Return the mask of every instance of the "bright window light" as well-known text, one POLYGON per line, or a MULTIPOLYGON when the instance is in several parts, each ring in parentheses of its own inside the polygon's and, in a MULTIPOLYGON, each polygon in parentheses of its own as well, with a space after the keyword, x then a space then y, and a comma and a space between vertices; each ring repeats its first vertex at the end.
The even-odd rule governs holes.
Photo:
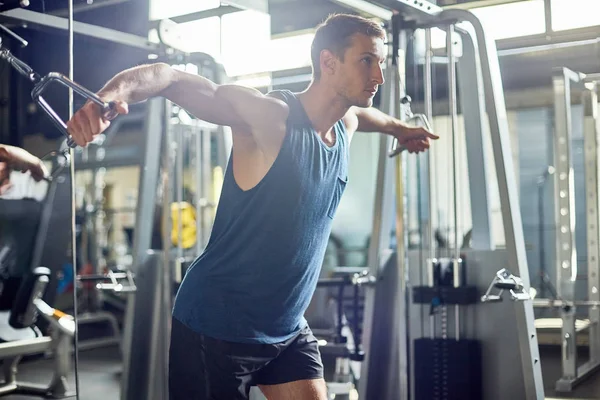
POLYGON ((193 13, 212 9, 220 7, 221 3, 221 0, 199 0, 195 1, 189 0, 150 0, 150 20, 160 20, 193 13))
POLYGON ((263 61, 264 53, 267 46, 270 41, 271 25, 270 17, 268 14, 249 10, 223 15, 222 20, 222 61, 227 71, 228 75, 232 76, 231 72, 240 69, 250 69, 255 70, 254 65, 263 61))
POLYGON ((470 9, 480 20, 488 35, 497 40, 545 33, 545 23, 544 0, 529 0, 524 1, 470 9))
POLYGON ((553 31, 567 30, 600 25, 600 0, 551 0, 552 26, 553 31))
POLYGON ((234 77, 259 73, 264 72, 270 72, 305 67, 310 66, 310 49, 314 35, 313 33, 307 33, 273 40, 265 42, 261 46, 256 45, 241 49, 234 53, 228 53, 223 55, 223 62, 228 76, 234 77))
POLYGON ((217 59, 221 56, 221 44, 220 39, 221 25, 219 17, 211 17, 184 23, 178 25, 180 36, 183 40, 182 47, 180 50, 187 52, 203 52, 208 54, 217 59))

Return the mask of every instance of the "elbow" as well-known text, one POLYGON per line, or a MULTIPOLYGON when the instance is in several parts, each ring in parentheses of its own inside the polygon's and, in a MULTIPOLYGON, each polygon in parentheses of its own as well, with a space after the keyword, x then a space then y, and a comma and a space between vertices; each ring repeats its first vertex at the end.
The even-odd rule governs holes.
POLYGON ((173 68, 169 64, 163 63, 150 64, 152 79, 151 77, 152 81, 157 82, 162 82, 162 89, 159 94, 160 96, 166 97, 172 88, 176 87, 180 80, 179 71, 173 68))

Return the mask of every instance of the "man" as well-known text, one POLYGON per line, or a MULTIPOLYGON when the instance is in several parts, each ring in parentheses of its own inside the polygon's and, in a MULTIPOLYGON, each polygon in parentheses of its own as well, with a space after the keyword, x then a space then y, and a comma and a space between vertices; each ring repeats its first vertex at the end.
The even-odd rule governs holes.
POLYGON ((0 144, 0 195, 5 193, 11 188, 10 177, 11 170, 15 170, 23 172, 29 171, 32 177, 37 181, 39 181, 48 175, 48 172, 41 160, 25 150, 24 149, 8 145, 0 144))
MULTIPOLYGON (((385 32, 372 21, 350 15, 336 15, 328 18, 316 32, 312 49, 314 79, 304 92, 277 91, 266 96, 256 90, 230 85, 217 85, 204 78, 177 71, 164 64, 141 66, 117 74, 98 94, 106 101, 116 101, 119 113, 127 113, 127 103, 139 102, 154 96, 164 96, 204 120, 232 127, 233 147, 209 244, 189 269, 179 290, 173 312, 169 368, 171 400, 214 399, 246 399, 251 385, 258 385, 269 400, 286 399, 326 400, 327 396, 318 345, 303 316, 316 286, 334 215, 346 185, 349 144, 355 131, 378 132, 393 135, 411 152, 421 152, 429 147, 429 140, 438 137, 420 128, 411 128, 371 107, 378 87, 384 83, 381 66, 385 59, 384 48, 385 32)), ((67 124, 77 144, 83 146, 108 126, 95 105, 87 104, 67 124)))

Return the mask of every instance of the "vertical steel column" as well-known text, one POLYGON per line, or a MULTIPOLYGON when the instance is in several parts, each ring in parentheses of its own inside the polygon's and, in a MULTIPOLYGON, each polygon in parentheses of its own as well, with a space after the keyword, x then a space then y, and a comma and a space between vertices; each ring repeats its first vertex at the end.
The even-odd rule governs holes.
MULTIPOLYGON (((448 25, 446 32, 446 42, 448 66, 449 113, 451 118, 452 150, 453 174, 453 192, 454 236, 453 273, 454 287, 460 286, 460 265, 459 261, 460 257, 459 229, 458 184, 458 173, 459 173, 457 140, 458 130, 458 109, 457 98, 456 75, 456 59, 454 55, 454 25, 448 25)), ((456 340, 460 340, 461 329, 460 322, 460 306, 455 304, 455 336, 456 340)))
MULTIPOLYGON (((382 296, 377 292, 379 285, 378 280, 382 275, 382 271, 393 255, 390 245, 390 235, 394 213, 394 187, 395 181, 394 160, 388 156, 388 151, 392 142, 392 137, 388 135, 380 135, 379 153, 375 191, 372 236, 368 252, 369 275, 376 278, 376 284, 364 286, 365 300, 363 319, 362 343, 364 351, 364 359, 361 365, 361 372, 359 386, 359 399, 370 399, 369 392, 380 383, 381 377, 376 374, 371 377, 371 370, 377 371, 378 366, 381 362, 373 354, 379 346, 372 340, 375 333, 373 327, 377 310, 375 309, 376 299, 382 296)), ((399 79, 397 65, 391 50, 386 63, 385 78, 386 83, 382 88, 382 110, 393 115, 396 111, 397 93, 399 89, 399 79)), ((403 246, 403 237, 397 237, 398 247, 403 246)), ((407 393, 398 393, 399 399, 406 399, 407 393)), ((393 35, 389 35, 389 41, 396 40, 393 35)))
MULTIPOLYGON (((487 35, 480 20, 472 13, 465 10, 449 9, 442 12, 439 18, 451 21, 468 21, 473 27, 479 49, 479 55, 485 92, 486 110, 488 114, 497 175, 506 245, 508 265, 520 276, 526 289, 530 287, 529 272, 514 167, 511 155, 510 136, 506 112, 502 80, 495 41, 487 35)), ((522 333, 519 337, 519 346, 527 399, 544 399, 544 391, 536 329, 535 331, 533 305, 531 301, 514 303, 516 321, 522 333)))
POLYGON ((485 96, 481 71, 481 64, 477 53, 478 49, 469 26, 465 26, 464 29, 456 29, 461 36, 463 53, 457 64, 458 82, 465 126, 465 132, 468 172, 470 191, 472 222, 472 248, 479 250, 495 250, 490 207, 490 186, 488 182, 490 163, 494 156, 489 153, 489 136, 485 134, 486 129, 485 96))
MULTIPOLYGON (((146 397, 147 400, 161 400, 169 397, 168 386, 168 367, 172 303, 173 273, 176 264, 172 260, 172 244, 171 233, 173 229, 173 221, 171 215, 171 206, 173 202, 173 190, 177 189, 179 197, 183 186, 181 181, 175 181, 176 176, 183 167, 183 152, 176 148, 172 148, 174 142, 175 130, 170 117, 173 104, 168 100, 163 99, 164 114, 167 118, 163 124, 166 147, 166 151, 162 154, 162 185, 163 189, 162 218, 162 257, 163 261, 158 276, 158 301, 155 301, 156 307, 150 330, 152 334, 151 341, 152 346, 149 350, 151 366, 147 386, 150 396, 146 397), (177 156, 181 156, 181 164, 177 166, 175 171, 173 167, 177 156)), ((181 140, 183 130, 179 129, 179 135, 181 140)), ((178 218, 181 222, 181 213, 178 218)))
MULTIPOLYGON (((438 223, 437 218, 438 207, 437 202, 437 188, 435 184, 434 176, 437 170, 436 161, 436 157, 432 156, 431 151, 427 151, 426 155, 428 163, 428 216, 429 220, 428 225, 428 243, 429 257, 427 261, 428 268, 424 268, 428 274, 427 279, 428 286, 433 286, 434 283, 433 270, 431 266, 436 256, 436 248, 435 229, 438 223)), ((425 30, 425 48, 424 93, 424 109, 426 118, 433 124, 433 107, 432 100, 433 96, 432 79, 432 58, 431 27, 425 30)), ((433 339, 435 331, 435 316, 430 316, 430 335, 433 339)))
MULTIPOLYGON (((398 369, 397 384, 393 379, 388 380, 388 394, 394 392, 394 388, 399 387, 401 393, 395 393, 398 400, 408 400, 410 395, 408 357, 409 326, 408 309, 409 299, 407 290, 408 284, 408 265, 406 251, 408 244, 408 231, 405 226, 408 221, 407 209, 407 200, 404 186, 407 181, 407 156, 400 154, 395 157, 396 164, 395 183, 396 193, 395 197, 396 213, 396 238, 397 242, 396 259, 398 274, 397 293, 394 298, 397 303, 394 322, 397 328, 397 336, 392 337, 398 342, 398 369)), ((406 75, 406 53, 408 45, 407 31, 399 31, 394 40, 398 42, 396 58, 397 65, 395 69, 396 78, 392 83, 396 86, 395 97, 392 97, 389 114, 402 120, 406 120, 406 113, 401 108, 401 101, 406 95, 405 87, 406 75)), ((395 18, 392 23, 398 30, 400 22, 395 18)))
MULTIPOLYGON (((598 170, 599 166, 598 161, 600 126, 600 119, 598 115, 598 82, 591 82, 584 92, 583 98, 584 112, 585 179, 587 216, 586 220, 587 230, 588 301, 600 301, 600 283, 598 259, 600 255, 599 247, 600 241, 599 227, 600 223, 600 209, 598 192, 599 184, 598 170)), ((589 332, 589 362, 597 364, 600 360, 600 307, 590 307, 589 312, 590 325, 589 332)))
MULTIPOLYGON (((145 152, 143 162, 140 166, 140 177, 132 254, 133 260, 131 267, 131 272, 136 275, 136 286, 140 289, 137 276, 144 273, 143 269, 149 256, 148 250, 152 248, 152 238, 154 227, 154 220, 155 206, 157 202, 161 161, 161 155, 163 151, 163 131, 168 120, 163 99, 155 98, 147 101, 147 117, 144 130, 146 137, 145 152)), ((147 335, 148 328, 144 323, 147 319, 143 316, 135 315, 136 305, 138 293, 128 293, 123 332, 123 377, 121 385, 121 399, 134 400, 130 393, 140 391, 139 386, 145 383, 134 381, 131 377, 136 369, 149 368, 149 365, 140 365, 140 359, 133 357, 131 353, 137 340, 137 334, 147 335)), ((138 349, 143 353, 152 349, 138 349)), ((140 398, 144 398, 142 392, 140 398)))
POLYGON ((572 123, 571 102, 571 81, 579 82, 579 75, 567 69, 561 69, 553 78, 555 102, 554 165, 556 172, 554 176, 555 222, 558 230, 556 237, 556 265, 557 289, 558 297, 571 306, 561 308, 562 326, 562 377, 557 384, 557 389, 564 390, 562 381, 569 381, 577 376, 577 361, 575 319, 575 306, 571 304, 574 300, 574 286, 577 273, 577 263, 575 243, 575 208, 573 170, 571 156, 572 123))

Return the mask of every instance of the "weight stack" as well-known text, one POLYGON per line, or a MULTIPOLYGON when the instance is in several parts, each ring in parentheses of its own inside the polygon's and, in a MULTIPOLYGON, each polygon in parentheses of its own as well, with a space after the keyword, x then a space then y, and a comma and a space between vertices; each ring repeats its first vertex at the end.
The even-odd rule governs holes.
POLYGON ((460 340, 450 339, 434 339, 422 338, 414 340, 415 348, 415 400, 483 400, 482 370, 482 357, 481 344, 478 340, 464 339, 460 340))

